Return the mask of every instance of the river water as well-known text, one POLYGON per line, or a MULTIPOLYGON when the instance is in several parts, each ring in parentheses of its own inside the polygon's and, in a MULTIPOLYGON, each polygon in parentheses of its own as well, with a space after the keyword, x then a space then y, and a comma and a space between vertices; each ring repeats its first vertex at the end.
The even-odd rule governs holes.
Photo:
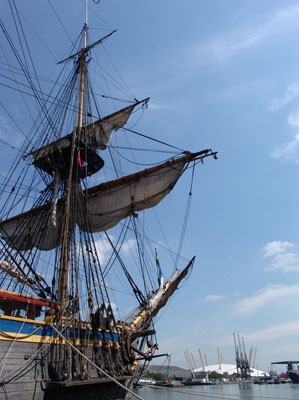
POLYGON ((248 383, 234 384, 223 384, 207 386, 198 386, 171 388, 155 388, 143 387, 139 389, 136 389, 136 393, 144 400, 207 400, 212 399, 235 400, 253 400, 251 399, 262 400, 284 400, 295 399, 299 400, 299 384, 269 384, 261 385, 248 383))

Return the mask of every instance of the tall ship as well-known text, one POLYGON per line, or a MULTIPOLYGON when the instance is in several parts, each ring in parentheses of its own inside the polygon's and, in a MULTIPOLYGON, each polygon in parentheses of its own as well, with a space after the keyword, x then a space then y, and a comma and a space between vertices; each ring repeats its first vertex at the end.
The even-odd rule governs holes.
MULTIPOLYGON (((7 8, 14 26, 1 19, 1 41, 6 47, 5 57, 1 55, 2 73, 1 85, 34 99, 37 111, 30 129, 24 131, 23 126, 16 126, 24 140, 16 145, 11 131, 11 140, 1 137, 1 145, 14 154, 10 165, 3 165, 1 169, 0 264, 0 399, 18 400, 65 399, 123 399, 129 394, 139 398, 132 390, 132 383, 148 362, 160 355, 154 319, 193 268, 195 258, 183 259, 177 251, 158 241, 154 230, 155 208, 174 188, 178 180, 184 175, 189 179, 186 211, 182 219, 182 233, 176 228, 181 241, 185 232, 195 169, 208 157, 216 158, 217 153, 211 150, 185 151, 138 131, 136 123, 149 104, 149 97, 141 100, 115 97, 113 91, 101 92, 94 90, 90 72, 95 53, 114 36, 115 30, 89 41, 87 14, 82 30, 70 53, 59 61, 60 74, 47 94, 32 59, 23 16, 14 0, 9 0, 7 8), (102 114, 99 100, 110 101, 113 107, 110 113, 102 114), (164 250, 173 264, 173 273, 169 273, 170 266, 162 254, 164 250), (130 170, 132 164, 136 171, 130 170)), ((173 218, 178 218, 178 209, 173 209, 173 218)), ((101 7, 92 3, 85 7, 101 7)), ((32 114, 32 108, 27 107, 26 112, 32 114)), ((10 117, 13 111, 4 109, 10 117)))

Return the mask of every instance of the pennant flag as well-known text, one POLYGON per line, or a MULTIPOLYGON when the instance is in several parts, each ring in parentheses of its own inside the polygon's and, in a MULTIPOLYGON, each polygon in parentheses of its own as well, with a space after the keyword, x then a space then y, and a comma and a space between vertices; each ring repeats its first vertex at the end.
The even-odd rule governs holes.
POLYGON ((81 170, 83 171, 83 168, 81 160, 80 152, 78 152, 78 163, 81 170))
POLYGON ((160 285, 162 274, 162 273, 158 257, 156 248, 155 250, 156 258, 156 264, 158 272, 158 281, 160 285))

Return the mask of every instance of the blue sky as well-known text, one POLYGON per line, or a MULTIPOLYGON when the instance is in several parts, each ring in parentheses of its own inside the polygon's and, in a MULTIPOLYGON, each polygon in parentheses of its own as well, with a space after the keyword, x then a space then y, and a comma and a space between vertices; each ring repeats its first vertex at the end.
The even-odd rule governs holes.
MULTIPOLYGON (((98 6, 89 0, 89 35, 93 41, 114 29, 119 29, 105 44, 105 49, 128 86, 137 98, 151 97, 150 106, 138 123, 138 130, 185 149, 193 151, 209 148, 219 152, 219 160, 208 160, 196 170, 190 217, 182 253, 188 259, 196 255, 196 263, 191 277, 163 312, 157 323, 161 352, 171 352, 174 364, 187 368, 184 351, 194 352, 199 367, 198 347, 206 354, 210 364, 217 363, 217 346, 222 353, 224 362, 230 363, 234 361, 233 332, 243 335, 248 353, 251 346, 257 349, 257 367, 267 370, 270 362, 285 359, 299 359, 299 251, 298 218, 299 108, 299 5, 297 1, 255 0, 244 2, 229 0, 148 1, 132 0, 102 0, 98 6)), ((15 1, 32 27, 27 26, 29 41, 41 75, 54 78, 59 70, 55 63, 65 57, 71 44, 65 30, 72 38, 78 34, 82 26, 84 3, 79 0, 67 1, 36 2, 31 0, 24 6, 21 1, 15 1), (53 10, 65 24, 63 30, 53 10)), ((189 182, 178 185, 165 201, 166 211, 162 211, 161 221, 169 243, 177 250, 181 222, 167 212, 169 206, 175 206, 183 214, 189 182)), ((9 123, 2 108, 0 114, 0 138, 7 140, 9 123)), ((2 145, 2 172, 8 155, 2 145)), ((2 10, 3 21, 10 13, 6 3, 2 10)), ((169 271, 161 258, 161 264, 166 276, 169 271)))

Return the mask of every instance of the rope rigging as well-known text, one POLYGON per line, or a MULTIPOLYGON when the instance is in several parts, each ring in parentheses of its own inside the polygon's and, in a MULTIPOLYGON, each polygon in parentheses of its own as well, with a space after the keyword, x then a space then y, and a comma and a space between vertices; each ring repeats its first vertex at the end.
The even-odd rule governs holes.
POLYGON ((123 127, 123 129, 127 131, 137 135, 148 139, 164 145, 175 149, 181 151, 179 152, 184 152, 184 150, 173 145, 171 145, 163 141, 161 141, 159 140, 144 134, 141 134, 141 133, 134 130, 132 130, 128 128, 123 127))
MULTIPOLYGON (((39 112, 20 151, 25 166, 18 161, 4 179, 5 189, 1 194, 9 192, 1 214, 2 246, 0 261, 13 263, 21 277, 26 275, 28 283, 11 275, 3 278, 4 286, 21 295, 35 293, 40 299, 39 308, 34 315, 37 319, 44 312, 46 322, 53 331, 47 337, 51 343, 48 359, 45 364, 51 381, 61 380, 50 375, 52 365, 57 376, 64 374, 70 383, 74 377, 74 362, 84 360, 98 371, 98 378, 103 375, 118 384, 116 377, 128 376, 133 379, 138 360, 150 360, 157 348, 157 343, 151 343, 155 334, 153 319, 189 271, 189 264, 179 277, 179 272, 162 285, 161 276, 157 280, 154 249, 145 232, 145 221, 136 220, 137 211, 155 206, 171 190, 183 172, 187 169, 192 156, 175 146, 125 127, 122 136, 114 134, 115 146, 109 146, 103 158, 109 164, 97 175, 103 166, 99 166, 100 152, 107 147, 105 141, 100 142, 102 134, 107 136, 108 145, 112 131, 118 131, 136 111, 135 120, 141 114, 148 99, 134 103, 96 122, 94 114, 102 115, 95 93, 87 76, 87 68, 91 57, 89 51, 93 45, 87 46, 87 21, 82 31, 81 49, 61 62, 72 60, 75 64, 68 75, 62 67, 67 84, 61 85, 57 79, 49 94, 44 93, 31 56, 14 0, 10 0, 14 23, 21 26, 18 35, 20 50, 15 47, 2 22, 1 26, 26 80, 26 85, 14 76, 7 78, 21 92, 31 90, 39 112), (121 179, 103 183, 103 176, 111 163, 118 178, 128 166, 122 164, 122 159, 137 165, 157 165, 162 163, 137 164, 133 151, 139 147, 130 147, 130 140, 135 135, 168 148, 154 152, 175 155, 169 157, 160 168, 154 167, 149 173, 149 179, 138 186, 140 179, 147 175, 147 170, 137 172, 121 179), (138 304, 127 323, 115 320, 115 308, 131 306, 131 298, 113 299, 117 288, 128 287, 135 297, 134 306, 138 304), (134 243, 134 252, 128 263, 126 251, 129 243, 134 243), (105 231, 127 216, 127 220, 109 234, 105 231), (104 238, 108 250, 102 252, 97 237, 104 238), (121 154, 120 150, 131 150, 133 162, 121 154), (107 283, 113 272, 118 275, 109 288, 107 283), (166 170, 165 176, 159 176, 160 170, 166 170), (128 148, 118 146, 124 142, 128 148), (18 176, 18 180, 11 180, 12 176, 18 176), (186 155, 177 159, 182 152, 186 155), (30 176, 29 167, 34 172, 30 176)), ((188 201, 177 253, 171 251, 166 239, 166 235, 162 232, 166 246, 158 244, 159 248, 166 248, 172 258, 180 259, 189 214, 195 162, 194 161, 188 201)), ((0 329, 0 335, 8 340, 29 339, 38 332, 41 326, 35 326, 35 330, 23 337, 0 329)), ((20 297, 10 296, 13 315, 23 314, 20 297)), ((130 92, 115 68, 121 83, 117 87, 124 92, 130 92)), ((40 352, 36 352, 22 367, 27 368, 40 352)), ((102 68, 102 75, 106 84, 108 74, 102 68)), ((0 383, 6 383, 9 375, 0 378, 0 383)), ((50 0, 47 1, 62 24, 50 0)), ((121 101, 111 94, 110 101, 121 101)), ((78 50, 78 40, 71 45, 78 50)), ((18 366, 14 373, 21 372, 18 366)), ((4 275, 4 267, 0 275, 4 275)))
MULTIPOLYGON (((52 124, 51 118, 49 116, 44 101, 38 95, 35 85, 34 85, 29 72, 26 61, 26 56, 24 56, 22 60, 22 58, 17 50, 16 46, 15 46, 13 41, 8 33, 2 20, 0 18, 0 25, 4 34, 19 65, 24 74, 24 76, 26 79, 34 95, 35 95, 35 99, 37 103, 44 115, 47 120, 48 124, 52 127, 53 131, 55 128, 52 124)), ((15 17, 12 8, 11 7, 13 17, 15 21, 15 17)), ((16 23, 15 24, 17 31, 18 29, 16 23)), ((21 24, 20 20, 19 23, 21 24)))
POLYGON ((136 297, 140 304, 144 303, 147 301, 146 300, 142 293, 132 278, 127 269, 115 247, 109 235, 105 231, 105 235, 109 242, 113 250, 116 255, 119 262, 122 267, 125 274, 131 286, 136 297))
POLYGON ((183 224, 182 228, 181 235, 177 252, 177 256, 175 264, 175 267, 177 267, 178 261, 179 256, 181 253, 182 248, 186 230, 188 219, 190 211, 192 195, 192 191, 194 179, 194 172, 195 166, 193 162, 193 164, 192 173, 190 185, 190 189, 188 195, 187 203, 185 213, 183 224))

